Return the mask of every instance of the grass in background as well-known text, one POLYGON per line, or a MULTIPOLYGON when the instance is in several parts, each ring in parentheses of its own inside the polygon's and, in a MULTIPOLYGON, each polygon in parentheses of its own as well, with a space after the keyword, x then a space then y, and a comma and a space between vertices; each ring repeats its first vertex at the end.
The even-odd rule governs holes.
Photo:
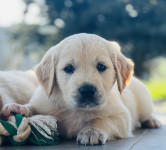
POLYGON ((155 103, 155 107, 154 108, 156 112, 162 113, 166 113, 166 68, 165 70, 166 62, 166 58, 163 57, 159 57, 152 60, 151 59, 150 66, 151 71, 150 75, 150 79, 147 81, 143 81, 145 85, 146 85, 150 92, 152 98, 155 103))
POLYGON ((160 80, 162 79, 158 80, 160 79, 156 80, 158 79, 153 80, 155 79, 152 80, 152 79, 148 81, 143 81, 145 85, 146 85, 150 92, 152 98, 154 102, 156 102, 154 106, 154 111, 160 113, 166 113, 166 80, 160 80))
POLYGON ((158 57, 153 59, 149 62, 150 66, 149 64, 150 72, 150 77, 148 81, 144 81, 145 84, 149 90, 151 94, 153 100, 156 101, 163 99, 166 99, 166 68, 165 70, 166 62, 166 58, 164 57, 158 57))
POLYGON ((160 100, 166 98, 166 80, 154 79, 152 79, 148 81, 144 81, 145 84, 149 90, 153 100, 155 101, 160 100))

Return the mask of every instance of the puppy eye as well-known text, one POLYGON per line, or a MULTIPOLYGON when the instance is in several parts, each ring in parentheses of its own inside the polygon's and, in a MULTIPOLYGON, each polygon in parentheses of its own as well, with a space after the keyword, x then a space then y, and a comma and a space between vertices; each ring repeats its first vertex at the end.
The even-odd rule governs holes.
POLYGON ((74 73, 75 68, 71 65, 67 65, 64 69, 64 70, 67 74, 71 74, 74 73))
POLYGON ((104 64, 100 63, 98 63, 96 68, 98 68, 96 69, 100 72, 104 72, 107 68, 104 64))

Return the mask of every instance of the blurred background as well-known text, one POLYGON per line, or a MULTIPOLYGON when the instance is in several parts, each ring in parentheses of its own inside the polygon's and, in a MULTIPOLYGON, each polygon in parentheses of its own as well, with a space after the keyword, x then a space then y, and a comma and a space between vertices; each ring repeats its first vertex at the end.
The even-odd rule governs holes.
POLYGON ((33 68, 41 59, 44 54, 49 48, 57 43, 67 36, 77 33, 85 32, 88 33, 93 33, 101 36, 109 40, 118 41, 121 45, 123 54, 130 58, 132 58, 135 63, 135 75, 141 79, 147 86, 151 93, 153 99, 157 105, 156 110, 159 111, 166 111, 166 31, 166 0, 146 0, 142 1, 138 0, 0 0, 0 70, 9 70, 13 69, 26 70, 33 68))

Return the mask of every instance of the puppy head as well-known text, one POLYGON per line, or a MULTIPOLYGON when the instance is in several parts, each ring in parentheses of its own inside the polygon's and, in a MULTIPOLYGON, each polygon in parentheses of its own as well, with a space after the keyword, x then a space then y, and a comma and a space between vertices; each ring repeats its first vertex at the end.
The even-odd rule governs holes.
POLYGON ((36 73, 39 80, 44 89, 49 96, 51 95, 55 86, 58 87, 60 92, 62 93, 63 99, 68 106, 74 108, 83 108, 94 109, 104 105, 107 101, 107 97, 117 78, 118 88, 121 93, 125 87, 129 83, 133 70, 133 64, 121 54, 119 45, 114 42, 109 42, 98 36, 90 34, 78 34, 69 37, 64 40, 56 46, 50 49, 43 58, 40 64, 38 65, 36 73))

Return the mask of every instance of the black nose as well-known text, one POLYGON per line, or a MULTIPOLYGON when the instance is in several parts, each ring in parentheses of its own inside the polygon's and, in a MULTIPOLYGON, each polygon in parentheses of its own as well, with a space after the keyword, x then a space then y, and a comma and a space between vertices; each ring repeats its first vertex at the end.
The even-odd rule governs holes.
POLYGON ((96 91, 96 87, 90 84, 85 84, 81 86, 78 90, 79 94, 83 97, 86 98, 90 98, 94 96, 96 91))

